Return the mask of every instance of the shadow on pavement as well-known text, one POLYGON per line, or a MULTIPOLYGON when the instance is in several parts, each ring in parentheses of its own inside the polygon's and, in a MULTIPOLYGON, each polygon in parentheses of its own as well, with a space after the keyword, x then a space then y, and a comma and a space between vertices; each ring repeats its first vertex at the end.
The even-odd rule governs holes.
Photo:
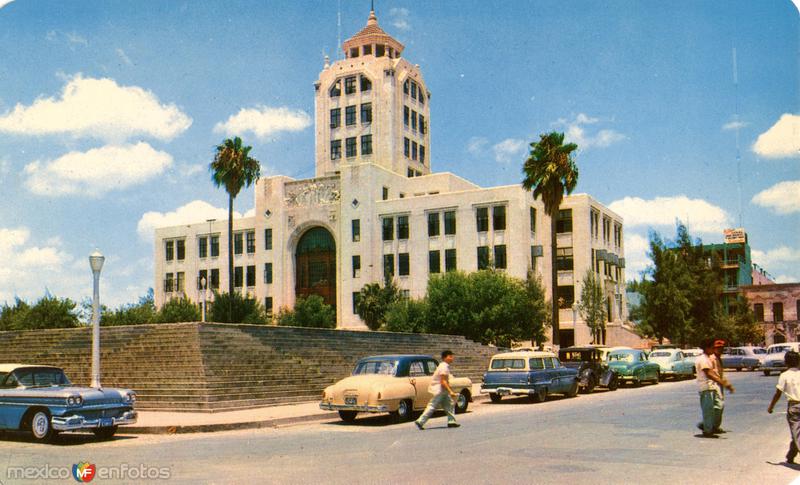
POLYGON ((800 471, 800 464, 794 463, 789 463, 785 461, 779 462, 774 462, 766 461, 767 464, 778 466, 783 466, 790 469, 800 471))
MULTIPOLYGON (((110 443, 116 441, 123 441, 137 438, 135 436, 130 435, 124 436, 117 435, 110 439, 104 440, 99 439, 90 433, 59 433, 48 443, 43 443, 42 446, 73 446, 91 443, 110 443)), ((0 443, 5 442, 12 442, 38 444, 28 432, 7 431, 4 433, 0 434, 0 443)))

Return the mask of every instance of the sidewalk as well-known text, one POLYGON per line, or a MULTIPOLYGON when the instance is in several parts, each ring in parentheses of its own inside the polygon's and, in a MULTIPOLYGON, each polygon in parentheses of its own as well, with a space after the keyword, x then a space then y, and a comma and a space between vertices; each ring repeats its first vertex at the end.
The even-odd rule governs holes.
MULTIPOLYGON (((131 426, 121 426, 117 434, 168 434, 210 432, 247 429, 270 428, 303 422, 333 420, 339 420, 338 413, 320 409, 318 401, 215 413, 171 412, 139 411, 138 423, 131 426)), ((473 403, 488 400, 488 396, 479 394, 480 384, 473 384, 473 403)))

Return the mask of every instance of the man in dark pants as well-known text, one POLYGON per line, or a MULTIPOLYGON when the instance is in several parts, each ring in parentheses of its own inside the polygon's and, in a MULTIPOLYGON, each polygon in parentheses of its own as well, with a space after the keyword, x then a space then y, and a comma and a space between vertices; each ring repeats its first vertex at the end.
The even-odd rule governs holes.
POLYGON ((702 344, 704 353, 697 358, 695 363, 702 415, 703 421, 696 426, 703 431, 703 437, 710 438, 716 438, 715 427, 721 420, 720 414, 723 406, 721 390, 726 387, 732 394, 735 388, 719 376, 714 361, 714 339, 707 339, 702 344))
POLYGON ((787 419, 789 426, 791 438, 790 445, 786 457, 787 463, 794 463, 794 459, 798 453, 798 445, 800 443, 800 354, 792 350, 785 353, 785 361, 787 368, 780 376, 777 384, 775 393, 768 408, 768 413, 772 413, 775 405, 780 398, 782 394, 786 394, 788 402, 787 413, 787 419))

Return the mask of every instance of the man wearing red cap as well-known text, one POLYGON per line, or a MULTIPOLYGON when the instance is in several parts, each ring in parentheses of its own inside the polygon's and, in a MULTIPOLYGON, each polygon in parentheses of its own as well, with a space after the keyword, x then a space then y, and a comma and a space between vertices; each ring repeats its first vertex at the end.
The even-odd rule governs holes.
MULTIPOLYGON (((727 382, 724 377, 724 368, 721 356, 723 352, 726 342, 721 339, 714 340, 713 354, 713 362, 718 375, 723 382, 727 382)), ((726 431, 721 428, 722 414, 723 416, 725 401, 725 386, 720 387, 720 407, 716 415, 713 432, 717 434, 725 433, 726 431)), ((733 393, 733 387, 729 385, 731 393, 733 393)))
POLYGON ((712 338, 701 343, 704 353, 696 359, 696 372, 699 389, 702 415, 703 421, 696 426, 703 431, 703 437, 715 438, 721 418, 722 409, 724 404, 722 398, 722 388, 727 388, 730 392, 734 392, 733 386, 721 377, 717 370, 715 350, 715 342, 712 338))

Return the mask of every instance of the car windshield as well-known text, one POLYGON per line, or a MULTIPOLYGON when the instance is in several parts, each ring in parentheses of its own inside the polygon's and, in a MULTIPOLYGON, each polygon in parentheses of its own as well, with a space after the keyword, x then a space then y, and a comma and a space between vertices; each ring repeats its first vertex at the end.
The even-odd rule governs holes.
POLYGON ((368 375, 372 374, 377 375, 389 375, 394 376, 398 365, 398 362, 394 360, 372 360, 368 361, 363 361, 358 363, 352 375, 368 375))
POLYGON ((69 386, 70 382, 61 369, 53 368, 26 368, 15 370, 13 373, 16 381, 23 387, 40 387, 63 386, 69 386))
POLYGON ((779 346, 771 347, 768 351, 769 354, 772 354, 783 353, 791 349, 791 347, 787 345, 785 346, 779 346))
POLYGON ((761 348, 753 348, 752 351, 754 354, 758 354, 760 355, 765 354, 767 353, 765 349, 761 348))
POLYGON ((636 360, 634 354, 629 352, 614 352, 609 354, 608 359, 611 362, 633 362, 636 360))
POLYGON ((670 352, 662 351, 655 351, 650 354, 650 358, 657 357, 670 357, 672 354, 670 352))
POLYGON ((525 363, 524 359, 498 358, 491 361, 491 369, 495 370, 500 369, 525 369, 525 363))

